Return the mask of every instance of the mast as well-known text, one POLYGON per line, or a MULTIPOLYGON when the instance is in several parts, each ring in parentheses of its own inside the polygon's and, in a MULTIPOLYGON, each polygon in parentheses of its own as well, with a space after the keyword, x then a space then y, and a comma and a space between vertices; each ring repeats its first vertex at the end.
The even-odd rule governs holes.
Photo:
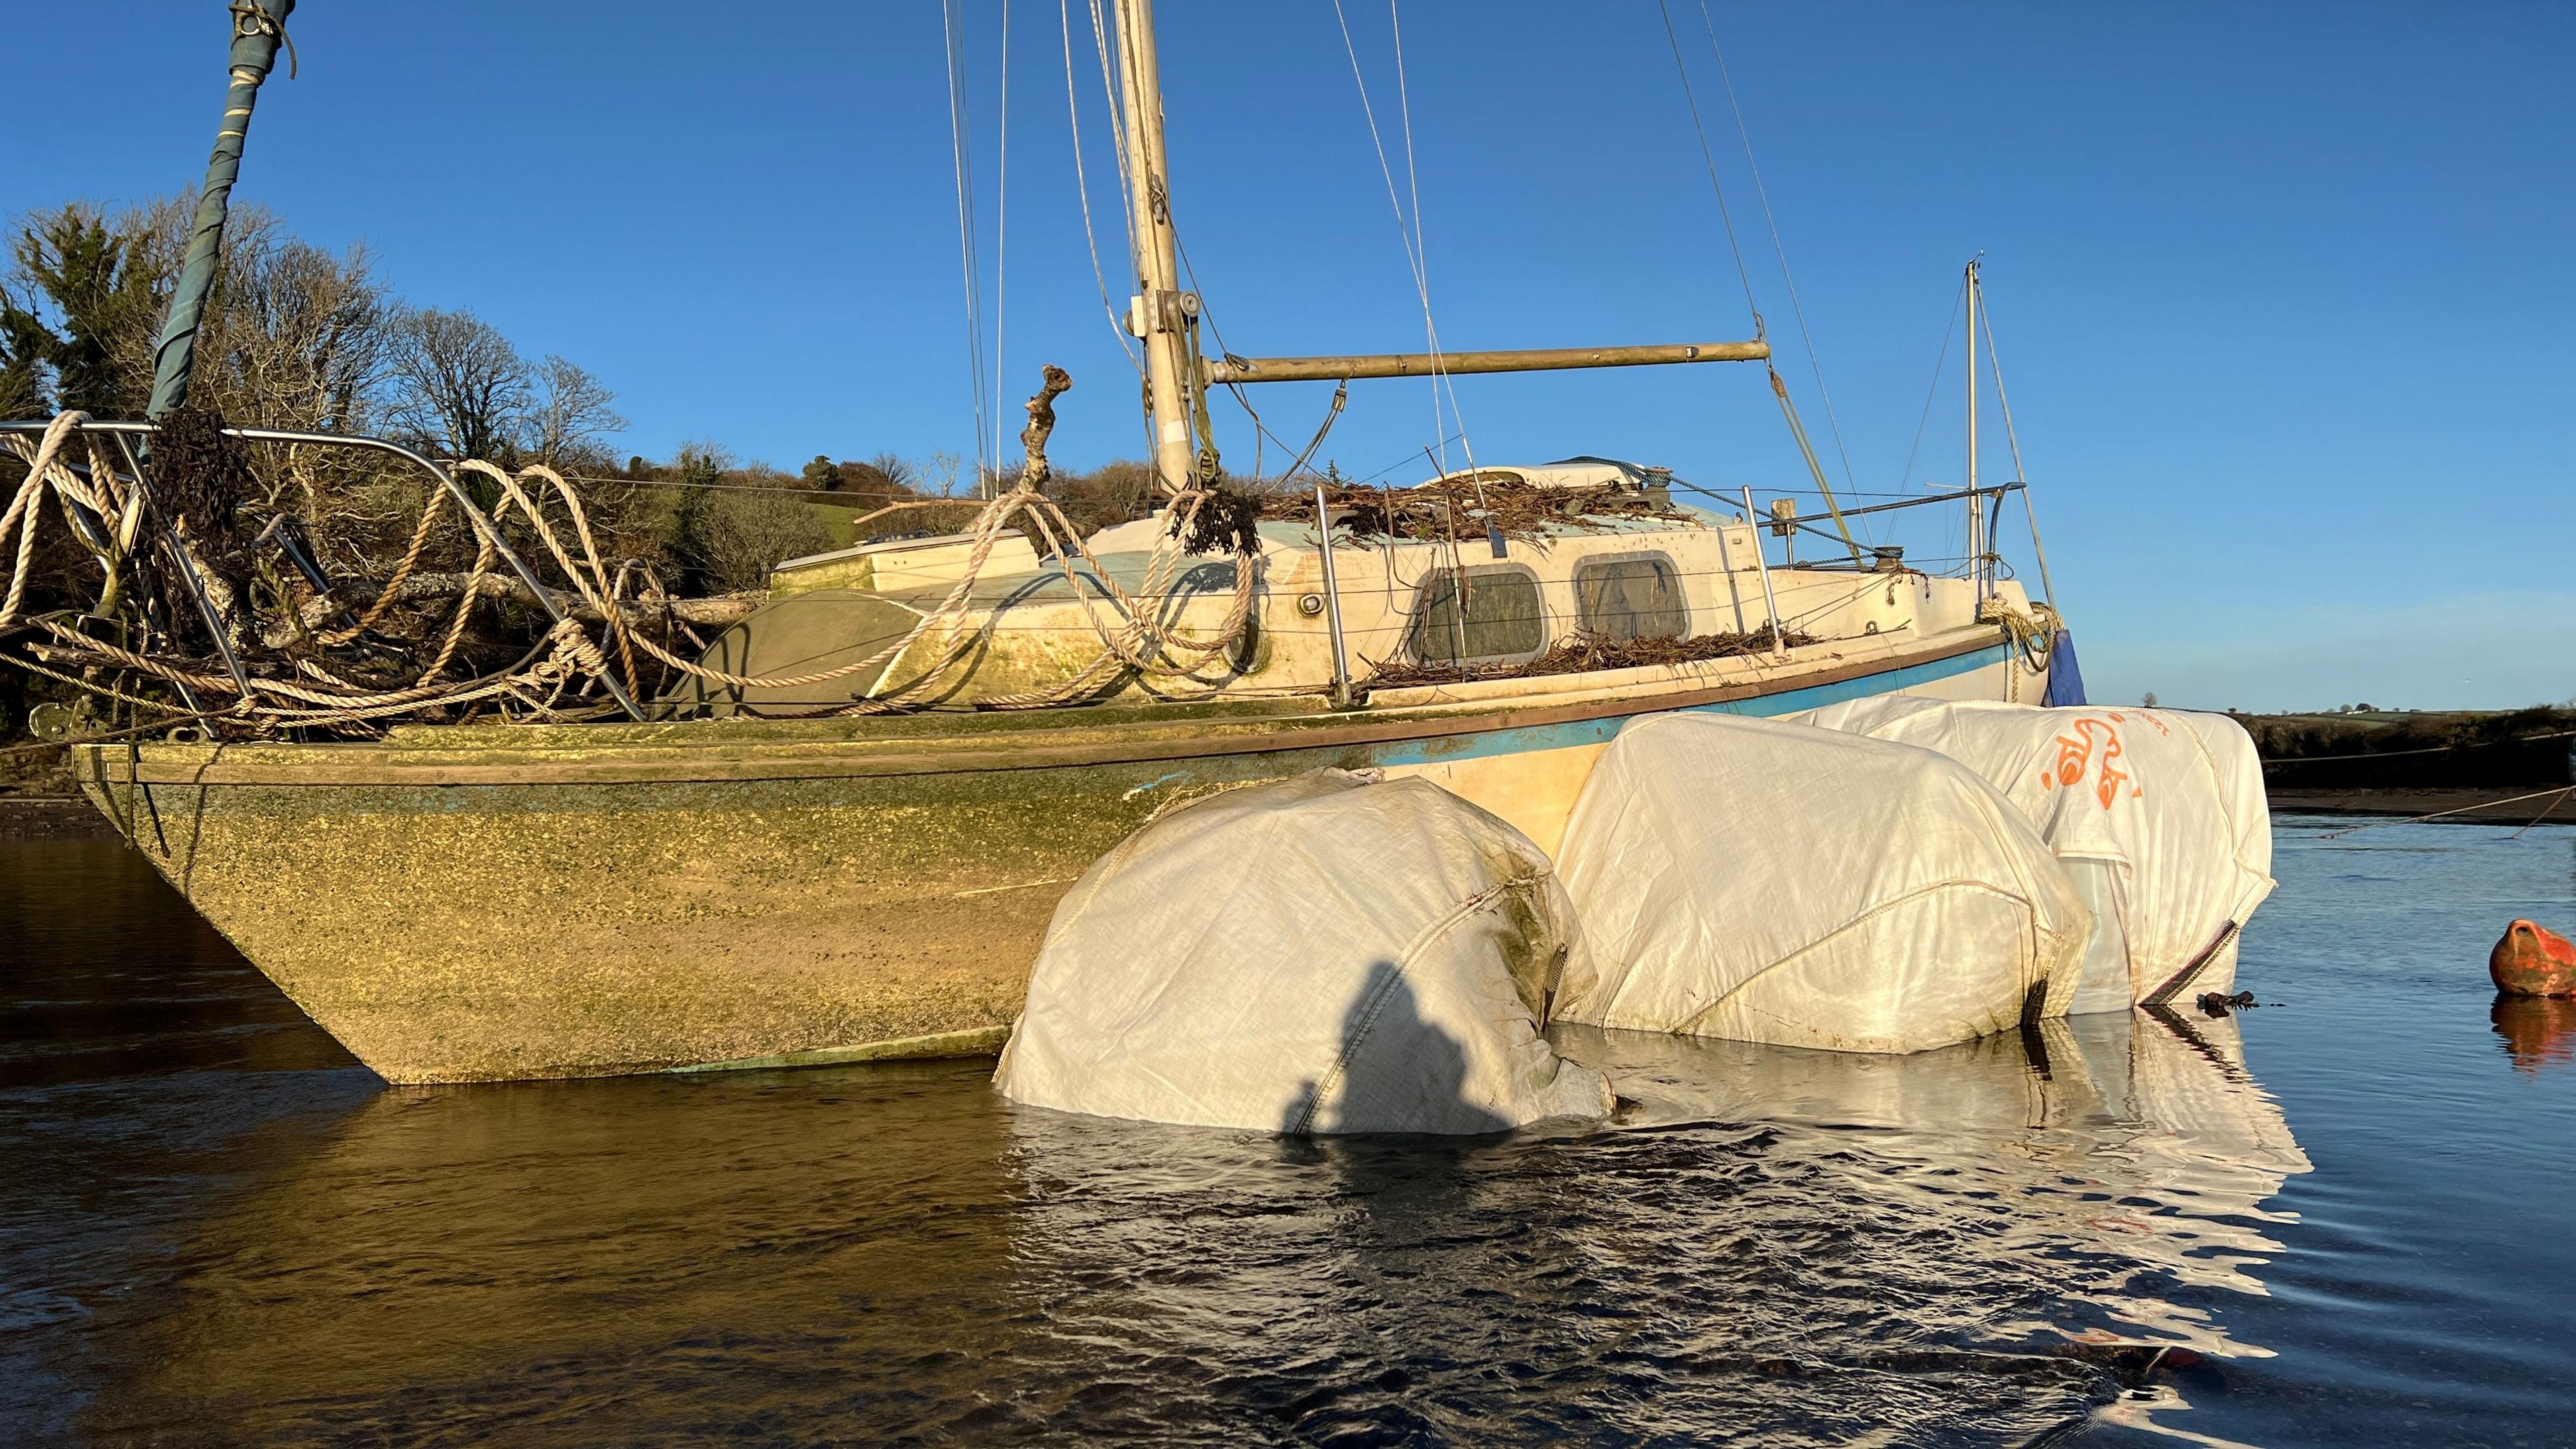
POLYGON ((230 192, 240 169, 246 133, 259 88, 271 70, 295 0, 246 0, 233 6, 233 38, 229 57, 230 79, 226 107, 195 214, 192 233, 156 352, 154 381, 146 416, 156 421, 184 401, 192 370, 194 346, 205 303, 216 279, 230 192))
POLYGON ((1147 366, 1147 397, 1157 481, 1169 492, 1187 487, 1194 474, 1189 407, 1188 333, 1195 327, 1198 298, 1180 289, 1176 242, 1170 214, 1163 109, 1151 0, 1114 0, 1115 27, 1119 48, 1132 259, 1140 293, 1131 300, 1128 329, 1142 340, 1147 366))
POLYGON ((1966 540, 1974 596, 1981 600, 1984 594, 1985 562, 1978 464, 1977 344, 1980 295, 1978 260, 1973 259, 1967 264, 1964 283, 1967 330, 1966 375, 1966 540))

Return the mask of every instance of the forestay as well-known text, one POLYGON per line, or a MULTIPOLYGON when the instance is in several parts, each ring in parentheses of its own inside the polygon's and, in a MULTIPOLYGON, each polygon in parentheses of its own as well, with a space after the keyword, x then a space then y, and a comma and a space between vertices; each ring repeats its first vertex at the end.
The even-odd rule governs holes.
POLYGON ((1631 721, 1603 755, 1575 805, 1558 861, 1582 929, 1567 969, 1559 1016, 1588 1024, 1842 1050, 1910 1054, 2067 1012, 2090 917, 2043 841, 1997 791, 1960 764, 1926 750, 1781 722, 1701 714, 1660 714, 1631 721))
POLYGON ((2055 708, 1882 696, 1843 703, 1797 717, 1807 723, 1930 748, 1958 760, 2004 791, 2055 851, 2098 919, 2074 1011, 2113 1010, 2188 993, 2233 991, 2237 931, 2272 888, 2269 817, 2256 750, 2243 728, 2224 716, 2158 709, 2055 708))
POLYGON ((1606 1081, 1590 1069, 1562 1061, 1540 1036, 1562 966, 1568 911, 1546 855, 1510 826, 1426 780, 1373 781, 1325 769, 1273 785, 1232 790, 1177 810, 1146 826, 1092 866, 1059 906, 1033 973, 1027 1005, 996 1072, 1000 1089, 1015 1101, 1097 1115, 1299 1133, 1496 1131, 1551 1117, 1601 1118, 1612 1104, 1606 1081))

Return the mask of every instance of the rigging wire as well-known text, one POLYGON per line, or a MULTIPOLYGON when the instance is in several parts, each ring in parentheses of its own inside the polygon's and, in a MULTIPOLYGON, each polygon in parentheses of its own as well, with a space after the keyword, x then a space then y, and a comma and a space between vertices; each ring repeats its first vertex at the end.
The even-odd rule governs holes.
MULTIPOLYGON (((1118 57, 1113 68, 1110 41, 1112 27, 1103 14, 1102 0, 1087 0, 1121 184, 1122 206, 1131 206, 1138 185, 1129 156, 1129 137, 1124 115, 1124 94, 1119 80, 1135 63, 1124 33, 1119 36, 1118 57)), ((1145 261, 1142 252, 1147 243, 1131 211, 1126 222, 1130 245, 1130 273, 1140 290, 1144 288, 1145 261)), ((1149 406, 1140 408, 1138 418, 1146 457, 1153 457, 1157 446, 1149 406)), ((1149 373, 1140 355, 1130 353, 1136 359, 1140 385, 1150 394, 1149 373)))
POLYGON ((1856 488, 1856 479, 1831 398, 1822 374, 1821 363, 1790 270, 1772 206, 1755 157, 1746 123, 1715 33, 1706 0, 1699 0, 1704 26, 1725 89, 1783 277, 1785 286, 1827 417, 1848 486, 1856 488))
MULTIPOLYGON (((1088 190, 1079 122, 1076 86, 1070 42, 1069 0, 1059 0, 1068 113, 1077 181, 1077 190, 1089 257, 1106 316, 1121 347, 1140 377, 1145 376, 1145 367, 1130 340, 1106 286, 1105 271, 1100 260, 1092 214, 1088 202, 1088 190)), ((1114 139, 1116 118, 1113 108, 1112 115, 1114 139)), ((1091 14, 1098 14, 1095 2, 1091 14)))
MULTIPOLYGON (((1424 314, 1426 333, 1433 359, 1435 434, 1443 434, 1445 426, 1440 417, 1439 389, 1446 372, 1440 365, 1436 328, 1427 288, 1427 273, 1421 247, 1418 201, 1413 219, 1408 223, 1405 206, 1398 192, 1341 0, 1333 0, 1336 16, 1363 109, 1363 113, 1399 229, 1399 236, 1424 314)), ((1465 430, 1462 418, 1454 436, 1443 436, 1437 446, 1442 449, 1452 440, 1464 442, 1465 430)), ((1405 121, 1409 176, 1411 172, 1411 143, 1408 102, 1405 121)), ((1456 414, 1454 387, 1451 383, 1451 413, 1456 414)), ((1402 86, 1399 36, 1399 75, 1402 86)), ((1389 0, 1392 15, 1396 0, 1389 0)))
POLYGON ((984 471, 987 423, 991 410, 984 383, 984 349, 970 141, 968 128, 966 80, 964 73, 964 21, 960 0, 942 0, 954 169, 955 174, 974 419, 974 436, 979 475, 984 471))
MULTIPOLYGON (((1995 349, 1989 302, 1979 307, 1979 322, 1986 341, 1988 360, 1996 388, 1996 398, 2007 432, 2008 443, 2013 461, 2014 481, 2027 482, 1998 359, 1995 349)), ((1980 286, 1980 300, 1984 296, 1980 286)))
POLYGON ((992 417, 992 460, 991 487, 997 494, 1001 486, 999 474, 1004 456, 1003 447, 1005 380, 1006 266, 1007 261, 1008 85, 1010 62, 1010 0, 1000 0, 1000 70, 998 96, 997 176, 995 264, 992 417))
POLYGON ((1665 0, 1658 0, 1658 6, 1695 130, 1720 211, 1723 228, 1728 239, 1757 338, 1767 336, 1766 327, 1751 285, 1747 266, 1706 134, 1665 0))
MULTIPOLYGON (((1426 325, 1426 349, 1431 358, 1435 437, 1444 433, 1446 426, 1440 414, 1441 390, 1447 389, 1451 417, 1456 422, 1471 478, 1475 477, 1476 465, 1464 421, 1458 410, 1454 379, 1445 369, 1427 292, 1427 239, 1424 234, 1409 103, 1409 88, 1402 42, 1398 0, 1389 0, 1391 36, 1399 90, 1400 113, 1413 222, 1413 233, 1426 325)), ((1444 474, 1448 471, 1444 452, 1435 460, 1444 474)))
POLYGON ((1948 320, 1925 402, 1900 483, 1900 489, 1910 489, 1912 476, 1929 415, 1937 395, 1938 384, 1946 369, 1947 349, 1956 330, 1961 303, 1964 299, 1965 282, 1963 278, 1960 292, 1954 296, 1954 305, 1948 320))

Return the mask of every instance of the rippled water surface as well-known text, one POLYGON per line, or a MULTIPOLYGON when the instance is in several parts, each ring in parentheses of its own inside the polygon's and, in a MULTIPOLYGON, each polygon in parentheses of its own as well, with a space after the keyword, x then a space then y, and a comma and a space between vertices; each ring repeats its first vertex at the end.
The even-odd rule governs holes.
POLYGON ((2247 932, 2241 981, 2269 1005, 2243 1014, 2090 1018, 1909 1059, 1866 1058, 1567 1031, 1562 1046, 1613 1071, 1638 1105, 1626 1131, 1471 1140, 1319 1142, 1058 1116, 1000 1102, 975 1062, 449 1089, 387 1089, 338 1050, 114 843, 0 844, 0 1442, 571 1445, 1056 1440, 1285 1442, 2576 1443, 2576 1004, 2493 1002, 2483 955, 2510 916, 2576 919, 2576 831, 2406 825, 2328 837, 2335 822, 2282 821, 2276 894, 2247 932))

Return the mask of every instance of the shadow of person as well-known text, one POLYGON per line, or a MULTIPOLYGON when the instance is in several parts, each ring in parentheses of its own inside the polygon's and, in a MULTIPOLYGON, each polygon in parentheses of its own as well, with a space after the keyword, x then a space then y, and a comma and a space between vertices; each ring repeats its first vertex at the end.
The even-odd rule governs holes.
POLYGON ((2490 1012, 2493 1029, 2517 1072, 2534 1075, 2551 1066, 2566 1066, 2576 1061, 2576 998, 2515 996, 2499 993, 2490 1012))
POLYGON ((1424 1018, 1413 987, 1395 961, 1373 962, 1343 1017, 1336 1060, 1320 1078, 1304 1080, 1283 1107, 1279 1132, 1292 1138, 1324 1134, 1407 1134, 1478 1135, 1506 1131, 1512 1122, 1466 1096, 1470 1065, 1465 1047, 1440 1026, 1424 1018))

